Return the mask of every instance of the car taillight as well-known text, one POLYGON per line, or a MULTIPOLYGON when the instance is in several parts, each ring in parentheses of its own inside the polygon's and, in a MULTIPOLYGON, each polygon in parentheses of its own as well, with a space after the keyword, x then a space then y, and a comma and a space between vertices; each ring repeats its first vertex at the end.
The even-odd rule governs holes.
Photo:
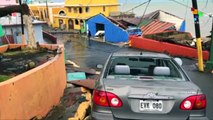
POLYGON ((94 97, 93 95, 93 99, 94 103, 100 106, 111 107, 120 107, 122 106, 122 102, 119 97, 112 93, 103 91, 94 90, 93 93, 94 97))
POLYGON ((196 110, 205 109, 206 107, 206 96, 203 94, 199 94, 201 95, 196 95, 190 96, 183 100, 180 106, 180 109, 183 110, 196 110))

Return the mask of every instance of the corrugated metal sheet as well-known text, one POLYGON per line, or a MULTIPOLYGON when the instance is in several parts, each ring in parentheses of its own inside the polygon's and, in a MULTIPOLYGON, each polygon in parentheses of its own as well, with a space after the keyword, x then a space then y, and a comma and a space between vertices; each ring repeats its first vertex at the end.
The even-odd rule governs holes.
POLYGON ((160 10, 156 10, 156 11, 149 13, 143 16, 145 17, 142 18, 147 19, 157 19, 160 13, 160 10))
POLYGON ((118 22, 123 24, 124 25, 128 28, 130 26, 136 26, 136 25, 122 20, 117 20, 118 22))
POLYGON ((146 25, 141 27, 143 34, 148 34, 159 33, 165 31, 170 28, 174 26, 174 24, 172 23, 164 22, 157 20, 153 20, 152 22, 146 25))
POLYGON ((144 26, 151 23, 154 19, 158 19, 157 20, 171 23, 175 23, 174 24, 177 30, 179 30, 183 31, 183 29, 181 28, 185 27, 180 25, 183 25, 184 19, 181 18, 177 16, 167 12, 161 10, 157 10, 155 11, 150 13, 143 16, 143 18, 141 17, 130 18, 124 17, 114 18, 113 16, 114 20, 122 21, 124 24, 125 25, 133 24, 132 25, 140 26, 138 27, 144 26))
POLYGON ((129 28, 127 27, 129 26, 126 26, 120 22, 110 17, 107 17, 110 21, 122 28, 125 29, 129 28))
POLYGON ((146 19, 142 20, 143 21, 139 24, 139 28, 140 27, 144 26, 152 22, 154 19, 146 19))
POLYGON ((122 20, 122 21, 130 23, 134 25, 138 25, 141 21, 141 18, 137 17, 133 18, 128 18, 116 19, 118 20, 122 20))

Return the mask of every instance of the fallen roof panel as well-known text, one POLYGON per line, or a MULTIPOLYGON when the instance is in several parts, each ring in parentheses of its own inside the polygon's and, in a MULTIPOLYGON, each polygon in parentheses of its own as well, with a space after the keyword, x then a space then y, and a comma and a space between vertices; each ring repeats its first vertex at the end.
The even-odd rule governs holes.
POLYGON ((141 28, 143 32, 143 34, 150 34, 163 32, 173 26, 175 25, 172 23, 165 22, 157 20, 153 20, 152 22, 146 25, 141 27, 141 28))

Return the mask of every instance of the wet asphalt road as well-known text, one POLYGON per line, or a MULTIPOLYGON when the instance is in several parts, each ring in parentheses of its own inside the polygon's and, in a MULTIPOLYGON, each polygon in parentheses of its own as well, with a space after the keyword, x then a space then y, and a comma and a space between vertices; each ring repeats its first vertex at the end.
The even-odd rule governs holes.
MULTIPOLYGON (((88 42, 87 38, 81 37, 77 37, 69 36, 64 38, 64 36, 58 41, 60 41, 65 44, 64 45, 66 50, 66 58, 73 61, 82 67, 95 68, 97 64, 104 64, 110 54, 117 51, 139 51, 136 49, 128 48, 124 47, 120 47, 109 44, 104 43, 95 41, 91 41, 91 45, 89 46, 87 40, 88 42)), ((192 59, 182 58, 183 62, 183 67, 186 72, 194 83, 198 85, 206 95, 207 97, 207 115, 210 120, 213 120, 213 92, 212 94, 213 86, 213 74, 206 72, 202 73, 198 71, 195 65, 197 61, 192 59)))

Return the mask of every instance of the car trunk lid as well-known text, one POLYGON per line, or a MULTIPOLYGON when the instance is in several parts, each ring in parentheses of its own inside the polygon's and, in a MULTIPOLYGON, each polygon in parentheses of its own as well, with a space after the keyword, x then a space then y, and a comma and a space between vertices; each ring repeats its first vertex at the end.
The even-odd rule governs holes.
POLYGON ((165 117, 166 120, 168 117, 174 118, 176 117, 180 119, 186 119, 190 113, 189 111, 183 111, 179 109, 180 103, 181 105, 182 100, 191 95, 193 95, 197 94, 197 92, 198 88, 192 83, 188 81, 170 81, 140 80, 131 80, 107 79, 109 80, 105 80, 105 85, 106 91, 111 92, 115 94, 120 98, 123 103, 123 106, 119 108, 111 108, 114 116, 117 118, 128 119, 133 119, 144 118, 144 119, 164 117, 165 117), (152 106, 155 105, 154 107, 152 106))

